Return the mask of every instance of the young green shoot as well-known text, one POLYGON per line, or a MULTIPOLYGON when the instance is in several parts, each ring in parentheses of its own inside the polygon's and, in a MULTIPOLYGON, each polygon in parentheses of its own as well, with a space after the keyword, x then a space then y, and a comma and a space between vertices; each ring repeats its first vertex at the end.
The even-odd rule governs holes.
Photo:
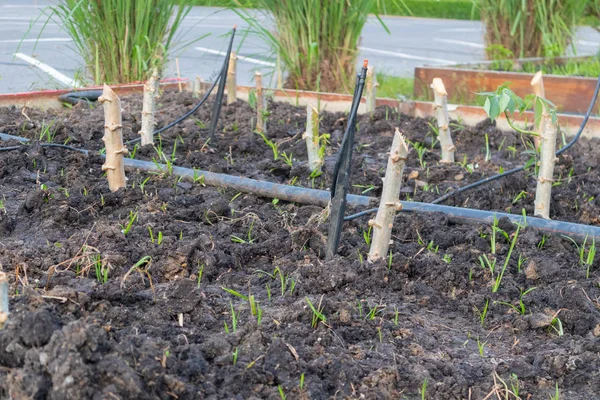
POLYGON ((523 301, 523 297, 527 294, 536 289, 536 287, 532 287, 524 291, 521 288, 518 305, 516 306, 510 303, 501 301, 494 301, 495 304, 499 304, 507 306, 521 315, 525 315, 526 313, 526 307, 523 301))
POLYGON ((312 312, 312 316, 311 327, 316 329, 320 321, 321 322, 325 323, 326 322, 326 318, 324 314, 323 313, 323 308, 322 304, 323 296, 321 296, 321 298, 317 307, 314 306, 312 302, 307 298, 309 297, 305 297, 305 300, 310 308, 312 312))
POLYGON ((199 264, 199 268, 197 278, 197 287, 200 288, 203 274, 203 272, 206 264, 198 262, 199 264))
POLYGON ((483 327, 484 325, 488 310, 489 304, 489 300, 487 297, 483 308, 481 311, 475 306, 474 307, 474 308, 477 313, 479 317, 481 326, 483 327))
POLYGON ((130 211, 129 218, 127 224, 124 226, 120 224, 119 225, 121 228, 121 232, 126 236, 130 231, 132 227, 134 222, 137 220, 139 211, 133 213, 133 211, 130 211))
POLYGON ((492 288, 492 292, 495 293, 499 290, 503 276, 505 272, 510 261, 511 256, 517 241, 519 233, 521 227, 518 226, 514 234, 508 253, 506 257, 501 271, 496 277, 492 288))

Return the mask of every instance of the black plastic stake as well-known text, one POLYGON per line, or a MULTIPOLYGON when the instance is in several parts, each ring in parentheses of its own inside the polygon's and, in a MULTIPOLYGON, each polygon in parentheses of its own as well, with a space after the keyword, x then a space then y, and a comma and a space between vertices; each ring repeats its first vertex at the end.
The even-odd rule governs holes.
POLYGON ((209 128, 209 140, 214 143, 217 126, 219 120, 226 80, 228 73, 229 62, 231 54, 234 37, 235 37, 236 27, 234 26, 230 40, 227 53, 226 55, 224 67, 221 72, 219 79, 219 84, 215 102, 213 105, 213 109, 211 121, 209 128))
POLYGON ((349 187, 352 155, 357 114, 364 87, 367 71, 368 61, 365 59, 361 73, 357 76, 357 80, 347 126, 338 155, 333 174, 331 192, 331 205, 330 220, 326 253, 326 259, 331 259, 337 252, 342 232, 343 222, 347 201, 347 195, 349 187))

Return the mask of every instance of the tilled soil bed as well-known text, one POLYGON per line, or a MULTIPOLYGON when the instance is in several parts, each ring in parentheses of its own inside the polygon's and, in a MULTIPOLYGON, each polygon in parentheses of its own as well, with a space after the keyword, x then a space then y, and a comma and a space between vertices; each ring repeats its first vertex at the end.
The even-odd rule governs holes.
MULTIPOLYGON (((321 207, 289 203, 179 180, 167 175, 128 171, 129 187, 111 194, 101 172, 102 157, 36 146, 42 132, 49 131, 54 142, 95 150, 102 148, 103 114, 101 108, 79 105, 63 112, 0 108, 0 132, 35 139, 31 147, 0 153, 0 270, 9 274, 11 315, 0 335, 0 398, 103 399, 246 399, 409 398, 448 399, 547 399, 559 392, 561 399, 592 399, 600 397, 600 276, 596 260, 589 267, 581 262, 577 246, 567 238, 550 236, 500 220, 494 235, 490 225, 456 225, 441 214, 418 215, 400 214, 395 223, 390 257, 378 264, 363 263, 368 251, 368 217, 346 222, 338 257, 328 261, 323 259, 327 228, 321 207), (496 293, 491 288, 505 264, 506 269, 496 293), (497 262, 494 273, 480 264, 486 259, 497 262), (320 310, 323 319, 316 318, 310 306, 320 310), (516 244, 507 263, 510 246, 516 235, 516 244)), ((321 132, 331 134, 323 175, 310 178, 303 137, 306 109, 271 102, 267 136, 294 158, 291 166, 278 159, 250 127, 254 111, 246 102, 224 107, 216 142, 206 142, 211 105, 203 106, 193 118, 161 134, 162 151, 178 165, 306 187, 327 188, 347 118, 343 113, 322 113, 321 132)), ((458 163, 450 165, 439 164, 439 147, 429 121, 401 115, 391 109, 379 108, 373 116, 359 116, 352 172, 353 193, 379 196, 394 127, 398 126, 421 151, 411 150, 401 199, 429 202, 449 190, 525 162, 528 157, 522 136, 499 131, 487 122, 473 128, 453 124, 458 163), (486 161, 486 133, 491 160, 486 161)), ((583 139, 557 161, 551 218, 598 225, 598 141, 583 139)), ((445 204, 532 215, 535 179, 529 171, 457 196, 445 204)), ((165 92, 160 100, 159 127, 181 115, 197 101, 188 93, 165 92)), ((141 105, 140 97, 123 97, 125 140, 138 137, 141 105)), ((137 148, 135 158, 161 161, 156 149, 137 148)), ((583 257, 585 262, 591 245, 587 242, 583 257)))

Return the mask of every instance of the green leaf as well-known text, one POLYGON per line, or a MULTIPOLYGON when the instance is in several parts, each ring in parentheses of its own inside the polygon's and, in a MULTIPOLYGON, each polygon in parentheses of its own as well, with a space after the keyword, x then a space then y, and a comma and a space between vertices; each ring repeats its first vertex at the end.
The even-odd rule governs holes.
POLYGON ((509 104, 511 100, 511 98, 507 93, 503 93, 499 101, 499 112, 502 113, 503 113, 509 104))

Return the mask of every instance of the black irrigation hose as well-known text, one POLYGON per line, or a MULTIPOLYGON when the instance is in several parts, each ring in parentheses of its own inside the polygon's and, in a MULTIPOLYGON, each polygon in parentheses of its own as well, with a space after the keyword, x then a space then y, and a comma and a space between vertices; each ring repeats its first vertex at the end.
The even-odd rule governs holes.
MULTIPOLYGON (((546 233, 561 234, 582 241, 586 239, 600 241, 600 227, 533 217, 526 217, 519 215, 425 203, 413 202, 403 202, 403 212, 418 212, 431 213, 440 212, 448 216, 452 220, 465 223, 473 222, 480 223, 489 223, 494 220, 506 217, 514 223, 525 225, 546 233)), ((252 193, 260 197, 275 198, 285 201, 316 205, 325 207, 330 203, 331 196, 330 191, 305 188, 268 182, 188 168, 173 166, 173 175, 191 180, 196 180, 200 177, 204 177, 203 182, 207 185, 217 187, 225 187, 247 193, 252 193)), ((166 166, 148 161, 124 158, 125 168, 160 172, 166 170, 166 166)), ((348 195, 347 200, 349 204, 356 206, 367 206, 377 203, 377 198, 361 195, 348 195)))
POLYGON ((208 137, 210 141, 214 141, 222 105, 222 101, 227 77, 231 53, 236 30, 236 27, 234 26, 228 47, 228 50, 225 58, 223 67, 219 81, 219 85, 218 90, 216 95, 216 99, 213 105, 213 109, 211 121, 209 129, 209 135, 208 137))
MULTIPOLYGON (((519 166, 499 174, 496 174, 452 191, 434 200, 429 204, 438 204, 457 194, 493 181, 513 174, 525 170, 525 166, 519 166)), ((573 146, 579 139, 588 121, 600 91, 600 77, 599 75, 593 97, 579 129, 571 141, 556 152, 556 156, 560 155, 573 146)), ((373 208, 345 217, 344 222, 377 212, 379 208, 373 208)))
MULTIPOLYGON (((29 144, 29 139, 2 133, 0 133, 0 140, 17 140, 23 144, 16 146, 6 147, 0 148, 0 152, 15 150, 22 149, 28 142, 29 144)), ((49 143, 39 143, 40 147, 59 148, 74 151, 80 152, 88 156, 89 151, 84 149, 77 148, 70 146, 61 144, 49 143)))

